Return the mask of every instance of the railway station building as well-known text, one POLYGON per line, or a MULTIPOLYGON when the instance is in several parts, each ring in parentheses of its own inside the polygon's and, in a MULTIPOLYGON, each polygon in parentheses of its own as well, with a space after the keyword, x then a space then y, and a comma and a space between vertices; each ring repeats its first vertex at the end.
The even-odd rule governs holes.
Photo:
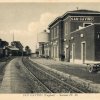
POLYGON ((63 22, 61 17, 57 17, 59 18, 56 18, 53 22, 49 24, 50 36, 50 40, 49 38, 50 42, 50 52, 51 50, 50 56, 51 58, 57 60, 61 60, 61 55, 62 55, 64 51, 63 38, 63 22))
POLYGON ((100 24, 99 26, 100 20, 100 12, 96 11, 86 10, 75 10, 73 11, 69 11, 67 12, 63 15, 57 18, 50 24, 49 23, 50 35, 50 42, 51 44, 50 49, 51 53, 50 54, 51 58, 58 60, 64 60, 69 62, 80 63, 78 62, 83 63, 97 61, 99 61, 100 60, 99 45, 99 32, 100 24), (64 59, 62 59, 62 56, 64 56, 64 59))
POLYGON ((100 24, 94 24, 90 25, 80 30, 75 31, 70 33, 70 61, 74 63, 91 63, 100 61, 100 24))

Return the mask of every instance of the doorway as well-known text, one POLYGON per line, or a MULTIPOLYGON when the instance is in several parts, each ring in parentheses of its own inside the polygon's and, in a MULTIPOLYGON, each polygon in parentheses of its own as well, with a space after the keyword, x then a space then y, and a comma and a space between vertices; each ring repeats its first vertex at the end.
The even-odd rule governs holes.
POLYGON ((75 43, 73 43, 72 46, 72 62, 74 62, 75 58, 75 43))
POLYGON ((81 42, 81 57, 82 63, 85 63, 86 57, 86 42, 84 41, 85 42, 81 42))

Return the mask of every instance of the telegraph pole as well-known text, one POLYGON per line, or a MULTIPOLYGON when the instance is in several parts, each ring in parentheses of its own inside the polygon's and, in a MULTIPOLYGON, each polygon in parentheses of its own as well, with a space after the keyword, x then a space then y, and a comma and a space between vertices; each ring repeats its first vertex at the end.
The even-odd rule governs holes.
POLYGON ((37 34, 37 49, 38 47, 38 32, 37 34))
POLYGON ((13 33, 13 43, 14 41, 14 31, 13 33))
POLYGON ((79 7, 76 7, 77 10, 79 10, 79 7))

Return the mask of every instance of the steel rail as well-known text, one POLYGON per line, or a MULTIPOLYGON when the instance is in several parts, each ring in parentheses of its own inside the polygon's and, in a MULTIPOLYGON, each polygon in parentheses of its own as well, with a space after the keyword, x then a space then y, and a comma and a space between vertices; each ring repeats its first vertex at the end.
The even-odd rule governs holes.
MULTIPOLYGON (((26 66, 23 67, 30 73, 32 77, 35 77, 38 82, 50 93, 53 93, 50 89, 37 78, 26 66)), ((23 60, 22 58, 22 61, 25 66, 26 65, 23 60)))
POLYGON ((65 82, 54 76, 48 73, 40 68, 37 68, 36 65, 32 64, 34 63, 29 61, 28 64, 30 62, 34 67, 43 72, 51 77, 64 84, 68 86, 75 91, 82 93, 86 93, 85 92, 69 84, 65 82))

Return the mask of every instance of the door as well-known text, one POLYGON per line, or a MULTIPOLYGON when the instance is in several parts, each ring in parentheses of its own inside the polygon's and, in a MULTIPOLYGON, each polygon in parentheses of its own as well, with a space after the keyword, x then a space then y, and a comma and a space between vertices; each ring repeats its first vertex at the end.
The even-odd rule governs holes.
POLYGON ((81 45, 81 55, 82 63, 85 63, 86 57, 86 42, 82 42, 81 45))
POLYGON ((75 58, 75 43, 73 43, 72 46, 72 62, 74 62, 75 58))

